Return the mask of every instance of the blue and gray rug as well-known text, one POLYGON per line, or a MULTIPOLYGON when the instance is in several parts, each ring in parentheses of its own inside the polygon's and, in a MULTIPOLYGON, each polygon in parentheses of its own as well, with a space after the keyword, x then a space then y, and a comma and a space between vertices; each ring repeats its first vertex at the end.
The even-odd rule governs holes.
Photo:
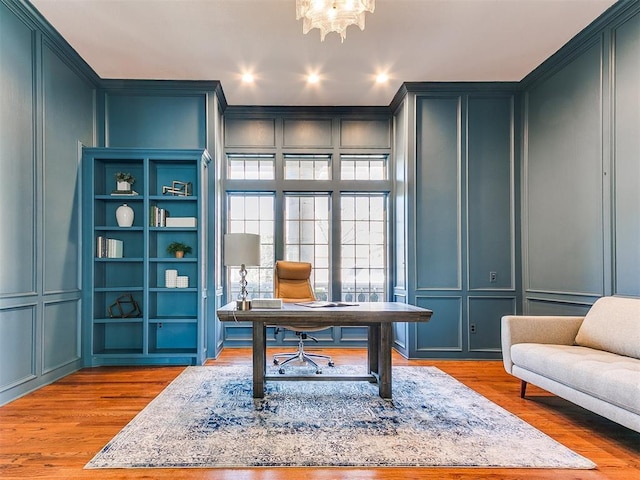
POLYGON ((377 393, 377 386, 364 382, 268 382, 265 399, 252 399, 250 367, 188 367, 88 463, 85 468, 254 467, 289 466, 341 466, 364 467, 394 466, 574 468, 579 469, 596 468, 592 462, 570 450, 436 368, 430 367, 393 367, 393 400, 382 400, 377 393))

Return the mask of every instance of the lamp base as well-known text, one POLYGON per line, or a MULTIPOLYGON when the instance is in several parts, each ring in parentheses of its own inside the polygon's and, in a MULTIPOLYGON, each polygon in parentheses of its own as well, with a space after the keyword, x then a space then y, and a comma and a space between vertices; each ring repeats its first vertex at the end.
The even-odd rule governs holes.
POLYGON ((239 311, 244 311, 251 310, 251 301, 249 300, 238 300, 236 303, 236 309, 239 311))

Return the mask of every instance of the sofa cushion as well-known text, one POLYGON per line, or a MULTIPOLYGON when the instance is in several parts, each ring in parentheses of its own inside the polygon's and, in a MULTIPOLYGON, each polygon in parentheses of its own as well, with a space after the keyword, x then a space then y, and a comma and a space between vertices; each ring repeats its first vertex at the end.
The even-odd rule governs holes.
POLYGON ((526 343, 511 346, 511 354, 514 364, 572 388, 640 415, 640 360, 585 347, 526 343))
POLYGON ((578 345, 628 356, 640 359, 640 298, 608 297, 602 297, 596 301, 587 314, 577 334, 575 341, 578 345))

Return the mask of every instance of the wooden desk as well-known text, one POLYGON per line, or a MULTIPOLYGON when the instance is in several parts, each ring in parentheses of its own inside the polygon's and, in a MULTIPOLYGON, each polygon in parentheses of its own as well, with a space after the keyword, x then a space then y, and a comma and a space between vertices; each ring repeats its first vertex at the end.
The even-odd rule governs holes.
POLYGON ((403 303, 389 302, 361 303, 357 306, 312 308, 294 304, 284 304, 282 309, 254 309, 247 311, 236 311, 234 301, 217 310, 217 317, 223 322, 246 321, 253 321, 253 398, 264 398, 264 386, 266 381, 292 381, 311 380, 315 381, 336 380, 359 380, 377 383, 379 387, 379 395, 383 398, 392 398, 391 350, 393 322, 426 322, 430 320, 432 311, 403 303), (299 375, 266 375, 266 325, 277 326, 297 325, 303 332, 305 323, 313 324, 326 323, 327 327, 336 326, 368 326, 368 375, 357 376, 299 375))

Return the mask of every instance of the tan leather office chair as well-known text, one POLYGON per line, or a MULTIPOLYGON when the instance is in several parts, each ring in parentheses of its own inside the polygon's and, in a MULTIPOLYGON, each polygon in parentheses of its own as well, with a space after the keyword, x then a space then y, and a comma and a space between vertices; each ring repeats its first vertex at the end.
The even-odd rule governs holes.
MULTIPOLYGON (((315 295, 310 280, 312 264, 305 262, 277 261, 275 265, 274 284, 274 297, 282 299, 283 303, 294 303, 315 301, 315 295)), ((298 325, 294 324, 282 327, 293 332, 299 337, 298 351, 294 353, 279 353, 274 355, 273 360, 274 364, 280 366, 279 373, 285 374, 284 365, 295 360, 311 364, 316 368, 316 373, 321 374, 322 370, 313 359, 321 358, 328 360, 328 366, 334 366, 332 359, 327 355, 309 353, 304 350, 304 340, 310 339, 316 342, 319 341, 306 333, 312 331, 318 331, 330 328, 326 324, 310 325, 298 325)))

